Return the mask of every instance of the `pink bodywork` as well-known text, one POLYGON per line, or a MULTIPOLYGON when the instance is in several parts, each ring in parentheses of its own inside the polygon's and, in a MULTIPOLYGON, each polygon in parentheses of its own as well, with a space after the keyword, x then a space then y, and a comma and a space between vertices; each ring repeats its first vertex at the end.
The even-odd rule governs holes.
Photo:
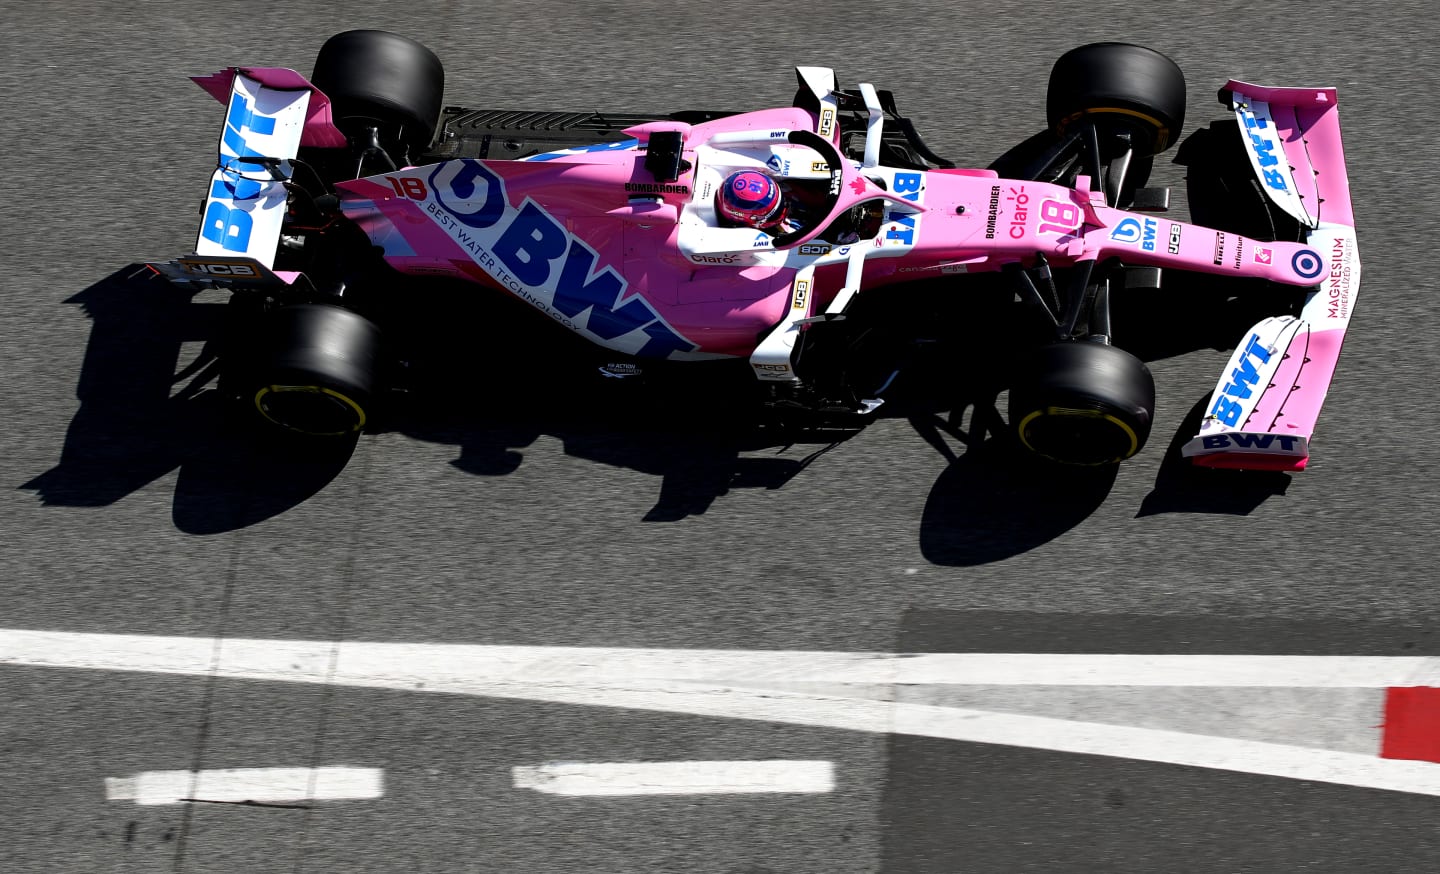
MULTIPOLYGON (((814 311, 821 311, 842 287, 846 271, 844 261, 796 257, 785 265, 696 263, 677 246, 678 214, 689 206, 700 165, 691 144, 704 144, 712 134, 740 129, 814 127, 814 115, 788 107, 725 118, 687 130, 685 158, 694 165, 654 200, 633 200, 625 187, 658 187, 643 165, 645 151, 635 148, 562 155, 542 162, 490 160, 480 162, 504 183, 509 209, 519 211, 527 199, 535 202, 597 253, 596 271, 608 266, 625 279, 624 301, 638 296, 701 353, 748 356, 762 333, 776 323, 789 305, 792 280, 798 268, 817 261, 814 311)), ((868 290, 928 275, 997 270, 1009 263, 1032 263, 1041 251, 1056 265, 1119 256, 1127 262, 1236 276, 1262 277, 1289 284, 1311 284, 1294 272, 1290 260, 1303 244, 1265 243, 1269 258, 1261 262, 1249 241, 1183 222, 1107 208, 1102 193, 1043 183, 1006 181, 984 170, 937 170, 923 173, 922 217, 911 244, 899 257, 883 257, 885 245, 896 245, 886 232, 858 244, 878 249, 866 262, 862 287, 868 290), (1127 221, 1138 227, 1133 239, 1116 231, 1127 221), (1213 262, 1221 248, 1225 257, 1219 266, 1213 262)), ((452 275, 507 288, 433 219, 437 206, 432 165, 341 184, 345 213, 385 248, 387 261, 402 272, 423 275, 452 275)), ((855 162, 845 160, 840 195, 830 215, 837 216, 860 202, 879 198, 898 202, 902 199, 870 183, 855 162)), ((827 220, 786 248, 796 252, 827 224, 827 220)))
MULTIPOLYGON (((628 130, 635 143, 566 150, 535 160, 455 160, 338 184, 342 207, 402 273, 459 277, 513 293, 589 339, 623 353, 681 358, 748 356, 783 318, 822 312, 843 288, 853 248, 866 247, 860 288, 866 291, 927 276, 998 270, 1010 264, 1033 265, 1040 252, 1055 266, 1119 257, 1122 262, 1313 287, 1300 318, 1267 319, 1242 341, 1216 388, 1215 405, 1184 453, 1199 465, 1297 471, 1307 464, 1308 442, 1335 368, 1360 279, 1352 209, 1333 89, 1271 88, 1230 81, 1243 136, 1245 100, 1269 104, 1264 147, 1282 149, 1295 191, 1289 208, 1310 231, 1307 243, 1256 241, 1166 217, 1109 208, 1085 176, 1074 187, 1000 179, 991 170, 867 168, 839 154, 833 103, 816 113, 793 107, 753 112, 694 125, 658 121, 628 130), (778 248, 762 235, 753 243, 732 231, 718 231, 708 207, 718 171, 759 165, 767 153, 790 173, 791 158, 830 179, 831 210, 807 232, 778 248), (823 244, 820 232, 854 205, 878 199, 886 202, 886 220, 877 236, 847 246, 823 244), (644 165, 648 137, 663 130, 682 134, 684 171, 673 181, 659 182, 644 165), (790 131, 813 132, 825 141, 811 146, 785 138, 790 131), (482 208, 474 204, 494 184, 504 192, 482 208), (718 232, 739 243, 706 248, 718 232), (1264 386, 1252 381, 1263 355, 1264 386), (557 283, 565 283, 568 296, 561 306, 557 283)), ((275 68, 237 68, 270 88, 312 90, 301 144, 322 147, 343 147, 346 138, 332 123, 328 98, 294 71, 275 68)), ((194 80, 223 103, 228 99, 235 69, 194 80)))

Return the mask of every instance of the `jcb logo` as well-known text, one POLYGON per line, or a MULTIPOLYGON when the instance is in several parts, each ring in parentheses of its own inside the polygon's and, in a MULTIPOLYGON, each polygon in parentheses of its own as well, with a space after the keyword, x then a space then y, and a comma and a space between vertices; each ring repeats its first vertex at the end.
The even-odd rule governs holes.
POLYGON ((800 254, 813 256, 826 255, 830 250, 829 244, 817 244, 811 243, 800 246, 800 254))
POLYGON ((254 268, 248 265, 211 262, 193 262, 182 262, 188 272, 217 276, 234 277, 254 277, 258 275, 254 268))
POLYGON ((794 289, 794 294, 792 308, 796 310, 803 310, 808 304, 810 285, 810 280, 801 279, 796 281, 794 289))
POLYGON ((821 137, 830 138, 832 133, 835 119, 835 110, 829 106, 822 109, 819 120, 818 133, 821 137))

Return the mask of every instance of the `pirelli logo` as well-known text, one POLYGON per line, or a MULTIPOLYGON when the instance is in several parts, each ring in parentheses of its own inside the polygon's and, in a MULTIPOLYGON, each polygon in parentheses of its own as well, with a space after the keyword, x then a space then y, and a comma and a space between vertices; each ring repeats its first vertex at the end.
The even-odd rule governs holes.
POLYGON ((797 279, 794 285, 793 294, 792 309, 797 310, 803 310, 808 306, 809 302, 811 286, 811 280, 807 279, 797 279))

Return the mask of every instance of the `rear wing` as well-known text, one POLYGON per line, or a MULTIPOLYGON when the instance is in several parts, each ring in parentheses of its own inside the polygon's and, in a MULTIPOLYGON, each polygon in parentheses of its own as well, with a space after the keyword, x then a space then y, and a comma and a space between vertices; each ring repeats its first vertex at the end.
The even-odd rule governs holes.
POLYGON ((1294 253, 1291 265, 1298 276, 1315 281, 1299 316, 1271 317, 1254 326, 1237 347, 1220 378, 1197 435, 1183 446, 1182 454, 1200 466, 1269 470, 1302 470, 1308 462, 1310 438, 1333 376, 1360 283, 1360 265, 1351 199, 1341 140, 1334 88, 1267 88, 1231 80, 1220 95, 1235 114, 1256 177, 1270 201, 1305 227, 1307 247, 1294 253))
POLYGON ((211 175, 194 250, 187 258, 152 266, 165 276, 182 281, 204 280, 244 285, 256 280, 273 281, 277 275, 271 273, 288 204, 288 183, 293 173, 293 162, 301 145, 329 147, 345 146, 346 138, 332 123, 328 98, 295 71, 279 68, 234 68, 194 79, 203 89, 228 105, 219 139, 217 166, 211 175))

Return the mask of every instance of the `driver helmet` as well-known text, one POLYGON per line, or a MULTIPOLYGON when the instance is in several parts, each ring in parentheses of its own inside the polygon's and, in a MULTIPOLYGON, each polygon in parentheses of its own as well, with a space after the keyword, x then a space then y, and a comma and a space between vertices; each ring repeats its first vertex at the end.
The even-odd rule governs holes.
POLYGON ((785 199, 779 184, 767 174, 753 170, 741 170, 727 176, 716 195, 716 209, 722 218, 734 224, 761 229, 770 229, 779 226, 786 216, 785 199))

